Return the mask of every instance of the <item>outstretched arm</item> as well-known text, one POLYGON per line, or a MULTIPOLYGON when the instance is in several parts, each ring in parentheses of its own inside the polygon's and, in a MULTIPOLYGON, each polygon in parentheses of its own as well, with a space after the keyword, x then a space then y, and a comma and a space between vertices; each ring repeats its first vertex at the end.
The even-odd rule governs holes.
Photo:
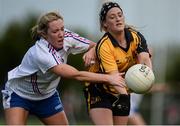
POLYGON ((123 87, 125 86, 123 82, 122 84, 122 79, 123 79, 121 74, 119 73, 110 75, 106 74, 102 74, 94 73, 83 71, 79 71, 73 67, 69 65, 65 64, 61 64, 56 66, 55 65, 52 69, 51 67, 51 71, 60 76, 65 78, 74 79, 81 81, 96 82, 103 82, 104 84, 108 84, 108 83, 115 86, 119 86, 123 87))

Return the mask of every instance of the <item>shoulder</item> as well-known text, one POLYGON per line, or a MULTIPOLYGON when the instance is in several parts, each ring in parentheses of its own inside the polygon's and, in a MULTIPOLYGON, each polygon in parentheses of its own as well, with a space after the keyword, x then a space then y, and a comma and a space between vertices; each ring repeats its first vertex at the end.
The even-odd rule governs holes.
POLYGON ((38 41, 37 41, 33 49, 33 52, 31 51, 34 56, 36 61, 37 61, 37 63, 45 64, 51 62, 52 62, 53 58, 54 59, 56 52, 56 51, 48 42, 43 39, 42 39, 38 41))
POLYGON ((102 37, 97 43, 96 47, 99 48, 105 47, 109 45, 108 44, 112 43, 109 41, 111 41, 108 35, 109 34, 104 34, 102 37))
POLYGON ((108 35, 109 34, 104 34, 104 35, 98 42, 96 46, 96 54, 99 55, 109 54, 112 53, 113 49, 114 51, 114 46, 111 41, 111 40, 108 35))
POLYGON ((146 40, 142 33, 136 30, 132 29, 130 29, 131 32, 133 36, 134 41, 133 44, 134 42, 133 47, 135 47, 138 53, 144 52, 148 52, 148 49, 146 40))
POLYGON ((37 41, 35 45, 33 50, 34 50, 33 54, 36 55, 36 59, 42 59, 40 58, 46 55, 48 55, 49 51, 48 45, 49 46, 47 42, 42 39, 38 40, 40 41, 37 41))
POLYGON ((140 42, 142 41, 146 41, 144 35, 139 31, 134 28, 130 28, 132 27, 128 28, 128 29, 131 33, 134 38, 138 38, 140 42))
POLYGON ((79 36, 80 35, 67 29, 65 29, 65 36, 64 34, 65 40, 68 39, 81 39, 81 37, 79 36))
POLYGON ((83 37, 78 34, 67 29, 65 29, 65 33, 64 38, 65 41, 73 43, 73 42, 76 43, 78 42, 79 43, 89 44, 91 41, 86 38, 83 37))

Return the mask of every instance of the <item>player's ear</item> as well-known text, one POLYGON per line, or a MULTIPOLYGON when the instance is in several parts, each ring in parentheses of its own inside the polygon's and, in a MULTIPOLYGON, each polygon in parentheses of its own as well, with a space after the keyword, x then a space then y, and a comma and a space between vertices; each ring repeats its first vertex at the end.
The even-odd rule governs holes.
POLYGON ((103 25, 106 29, 107 27, 107 25, 105 21, 103 24, 103 25))

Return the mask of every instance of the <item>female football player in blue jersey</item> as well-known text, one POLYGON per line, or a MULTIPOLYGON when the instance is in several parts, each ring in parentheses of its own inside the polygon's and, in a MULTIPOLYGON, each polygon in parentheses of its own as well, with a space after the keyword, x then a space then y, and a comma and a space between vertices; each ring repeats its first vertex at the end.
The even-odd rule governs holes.
MULTIPOLYGON (((129 26, 125 25, 125 18, 122 10, 118 3, 112 2, 105 2, 102 6, 99 16, 100 16, 100 29, 106 32, 96 45, 97 62, 89 68, 89 71, 93 72, 110 74, 119 73, 124 73, 133 65, 138 63, 145 64, 152 68, 152 65, 146 41, 142 34, 129 26)), ((130 107, 130 96, 127 87, 122 87, 119 92, 110 85, 101 85, 94 83, 95 84, 86 83, 85 94, 87 100, 87 104, 90 116, 94 124, 101 125, 101 124, 108 125, 125 125, 127 124, 130 107)), ((124 76, 122 74, 122 81, 121 83, 125 84, 124 76)))
MULTIPOLYGON (((70 53, 75 54, 84 52, 91 48, 92 42, 68 30, 64 29, 64 22, 62 17, 58 13, 52 12, 48 13, 43 15, 38 21, 36 26, 32 30, 32 38, 36 41, 35 45, 30 48, 25 55, 22 60, 21 64, 9 72, 8 73, 8 80, 5 85, 5 89, 2 90, 3 98, 3 103, 5 114, 6 124, 11 125, 22 125, 26 124, 28 116, 31 113, 35 115, 46 125, 57 125, 61 124, 65 125, 69 123, 68 122, 65 114, 63 108, 57 89, 56 89, 59 83, 61 77, 64 77, 81 81, 85 81, 100 82, 108 83, 117 87, 121 85, 121 74, 116 74, 112 75, 98 74, 84 71, 80 71, 66 64, 67 58, 70 53)), ((88 54, 83 58, 88 60, 88 54)))

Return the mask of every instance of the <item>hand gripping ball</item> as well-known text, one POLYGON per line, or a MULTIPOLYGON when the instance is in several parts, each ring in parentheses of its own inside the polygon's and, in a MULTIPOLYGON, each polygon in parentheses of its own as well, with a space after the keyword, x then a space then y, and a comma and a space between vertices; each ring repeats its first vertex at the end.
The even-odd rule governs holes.
POLYGON ((153 72, 151 68, 150 69, 147 65, 141 64, 136 64, 129 68, 125 75, 125 81, 126 83, 128 88, 134 92, 139 94, 143 94, 149 91, 153 84, 155 80, 155 77, 153 72))

